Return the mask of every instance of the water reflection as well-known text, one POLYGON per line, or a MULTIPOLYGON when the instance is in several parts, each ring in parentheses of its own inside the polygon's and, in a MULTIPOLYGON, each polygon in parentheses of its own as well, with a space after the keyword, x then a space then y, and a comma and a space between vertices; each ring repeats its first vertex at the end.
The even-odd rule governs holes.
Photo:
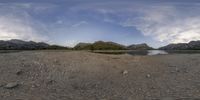
POLYGON ((139 51, 132 51, 126 52, 127 54, 134 55, 162 55, 167 54, 169 53, 163 50, 150 50, 144 51, 146 50, 141 51, 137 50, 139 51))
POLYGON ((134 50, 130 51, 95 51, 95 53, 110 54, 123 54, 138 55, 148 55, 152 56, 153 55, 159 55, 174 54, 200 54, 200 50, 173 50, 169 51, 161 50, 134 50))
POLYGON ((0 53, 11 53, 22 52, 22 50, 0 50, 0 53))
POLYGON ((167 54, 169 53, 163 50, 149 50, 147 55, 162 55, 167 54))

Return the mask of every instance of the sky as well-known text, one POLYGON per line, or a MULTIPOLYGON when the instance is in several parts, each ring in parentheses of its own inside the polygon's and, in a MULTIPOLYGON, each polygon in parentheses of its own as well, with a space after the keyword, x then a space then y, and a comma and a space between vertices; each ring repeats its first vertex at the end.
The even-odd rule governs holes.
POLYGON ((73 47, 75 45, 80 42, 92 42, 101 40, 104 41, 111 41, 126 45, 144 43, 146 43, 155 48, 171 43, 184 43, 195 40, 200 40, 200 0, 0 0, 0 40, 20 39, 26 41, 47 42, 47 43, 73 47))

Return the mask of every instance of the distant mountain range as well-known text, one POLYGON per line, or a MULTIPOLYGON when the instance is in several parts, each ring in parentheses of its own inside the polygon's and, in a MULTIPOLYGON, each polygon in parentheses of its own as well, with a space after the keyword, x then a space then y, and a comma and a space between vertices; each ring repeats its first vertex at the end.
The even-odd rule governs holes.
POLYGON ((1 39, 0 44, 0 50, 36 50, 51 49, 69 49, 66 47, 64 47, 56 45, 50 45, 46 43, 41 42, 25 41, 14 39, 7 41, 2 41, 1 39))
POLYGON ((122 45, 117 43, 111 42, 97 41, 98 42, 90 43, 81 43, 77 44, 74 48, 76 50, 126 50, 126 47, 122 45))
POLYGON ((150 50, 155 49, 149 46, 145 43, 141 43, 143 44, 134 44, 127 47, 127 49, 132 50, 150 50))
MULTIPOLYGON (((56 49, 66 49, 83 50, 150 50, 155 49, 151 47, 144 43, 142 44, 134 44, 127 46, 122 45, 114 42, 109 42, 99 41, 92 43, 80 43, 78 44, 73 48, 66 47, 62 46, 54 45, 50 45, 46 43, 42 42, 26 41, 25 41, 14 39, 6 41, 0 40, 0 50, 38 50, 51 49, 55 50, 56 49)), ((200 50, 200 41, 192 41, 188 43, 186 43, 170 44, 166 46, 165 46, 158 48, 161 50, 200 50)))
POLYGON ((154 48, 150 47, 146 44, 145 43, 141 44, 134 44, 129 46, 125 46, 114 42, 108 42, 100 41, 96 41, 98 42, 90 43, 81 43, 77 44, 74 48, 76 50, 149 50, 154 48))
POLYGON ((166 45, 168 46, 161 47, 158 49, 165 50, 200 50, 200 41, 192 41, 188 43, 184 43, 172 44, 166 45))

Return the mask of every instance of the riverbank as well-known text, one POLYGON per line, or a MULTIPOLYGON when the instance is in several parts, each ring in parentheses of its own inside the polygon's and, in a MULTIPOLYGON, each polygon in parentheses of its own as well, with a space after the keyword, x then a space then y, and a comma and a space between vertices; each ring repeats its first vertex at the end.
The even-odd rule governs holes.
POLYGON ((146 100, 157 99, 184 99, 188 100, 197 98, 198 100, 200 97, 200 58, 200 54, 180 54, 148 56, 132 56, 127 54, 121 55, 111 55, 92 53, 84 51, 22 51, 24 52, 4 53, 0 53, 0 96, 1 100, 16 100, 14 99, 23 100, 141 100, 148 99, 146 100))

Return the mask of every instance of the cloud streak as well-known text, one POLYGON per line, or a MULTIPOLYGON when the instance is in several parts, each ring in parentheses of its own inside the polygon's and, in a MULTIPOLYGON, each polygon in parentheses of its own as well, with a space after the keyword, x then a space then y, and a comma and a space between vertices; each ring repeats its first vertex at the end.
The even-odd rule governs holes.
MULTIPOLYGON (((130 20, 130 19, 123 24, 126 26, 134 26, 146 36, 150 36, 157 40, 162 42, 175 43, 184 42, 188 42, 192 40, 200 40, 200 15, 190 14, 183 12, 185 11, 180 11, 178 8, 171 6, 162 7, 164 6, 159 6, 157 7, 152 7, 147 10, 140 11, 140 13, 144 16, 130 20)), ((194 9, 194 13, 198 12, 200 9, 198 8, 194 9)), ((191 9, 186 9, 186 11, 191 11, 193 10, 191 9)))
POLYGON ((0 23, 0 40, 1 40, 20 39, 30 41, 28 40, 37 41, 47 41, 48 39, 48 37, 44 35, 40 34, 45 31, 45 25, 44 25, 33 18, 32 18, 28 12, 28 10, 33 9, 34 9, 34 11, 38 10, 40 8, 39 6, 32 8, 33 4, 29 3, 25 4, 11 3, 0 3, 0 23))
POLYGON ((15 16, 8 15, 6 16, 0 16, 0 40, 18 39, 28 40, 41 41, 42 41, 46 39, 47 38, 43 38, 41 35, 37 34, 36 30, 28 23, 30 22, 24 22, 24 19, 18 18, 15 16))
POLYGON ((143 2, 125 2, 118 1, 114 2, 105 2, 107 3, 100 2, 94 3, 94 2, 73 7, 72 9, 76 11, 95 11, 102 14, 104 22, 116 23, 121 25, 124 27, 132 27, 137 29, 138 30, 145 36, 151 37, 157 41, 169 43, 171 43, 188 42, 194 40, 200 40, 200 17, 199 13, 200 9, 200 3, 198 2, 187 2, 189 1, 180 2, 176 1, 176 2, 169 1, 163 2, 151 2, 147 3, 143 2), (109 15, 113 15, 118 19, 113 19, 109 15), (112 20, 106 20, 108 19, 112 19, 112 20))

